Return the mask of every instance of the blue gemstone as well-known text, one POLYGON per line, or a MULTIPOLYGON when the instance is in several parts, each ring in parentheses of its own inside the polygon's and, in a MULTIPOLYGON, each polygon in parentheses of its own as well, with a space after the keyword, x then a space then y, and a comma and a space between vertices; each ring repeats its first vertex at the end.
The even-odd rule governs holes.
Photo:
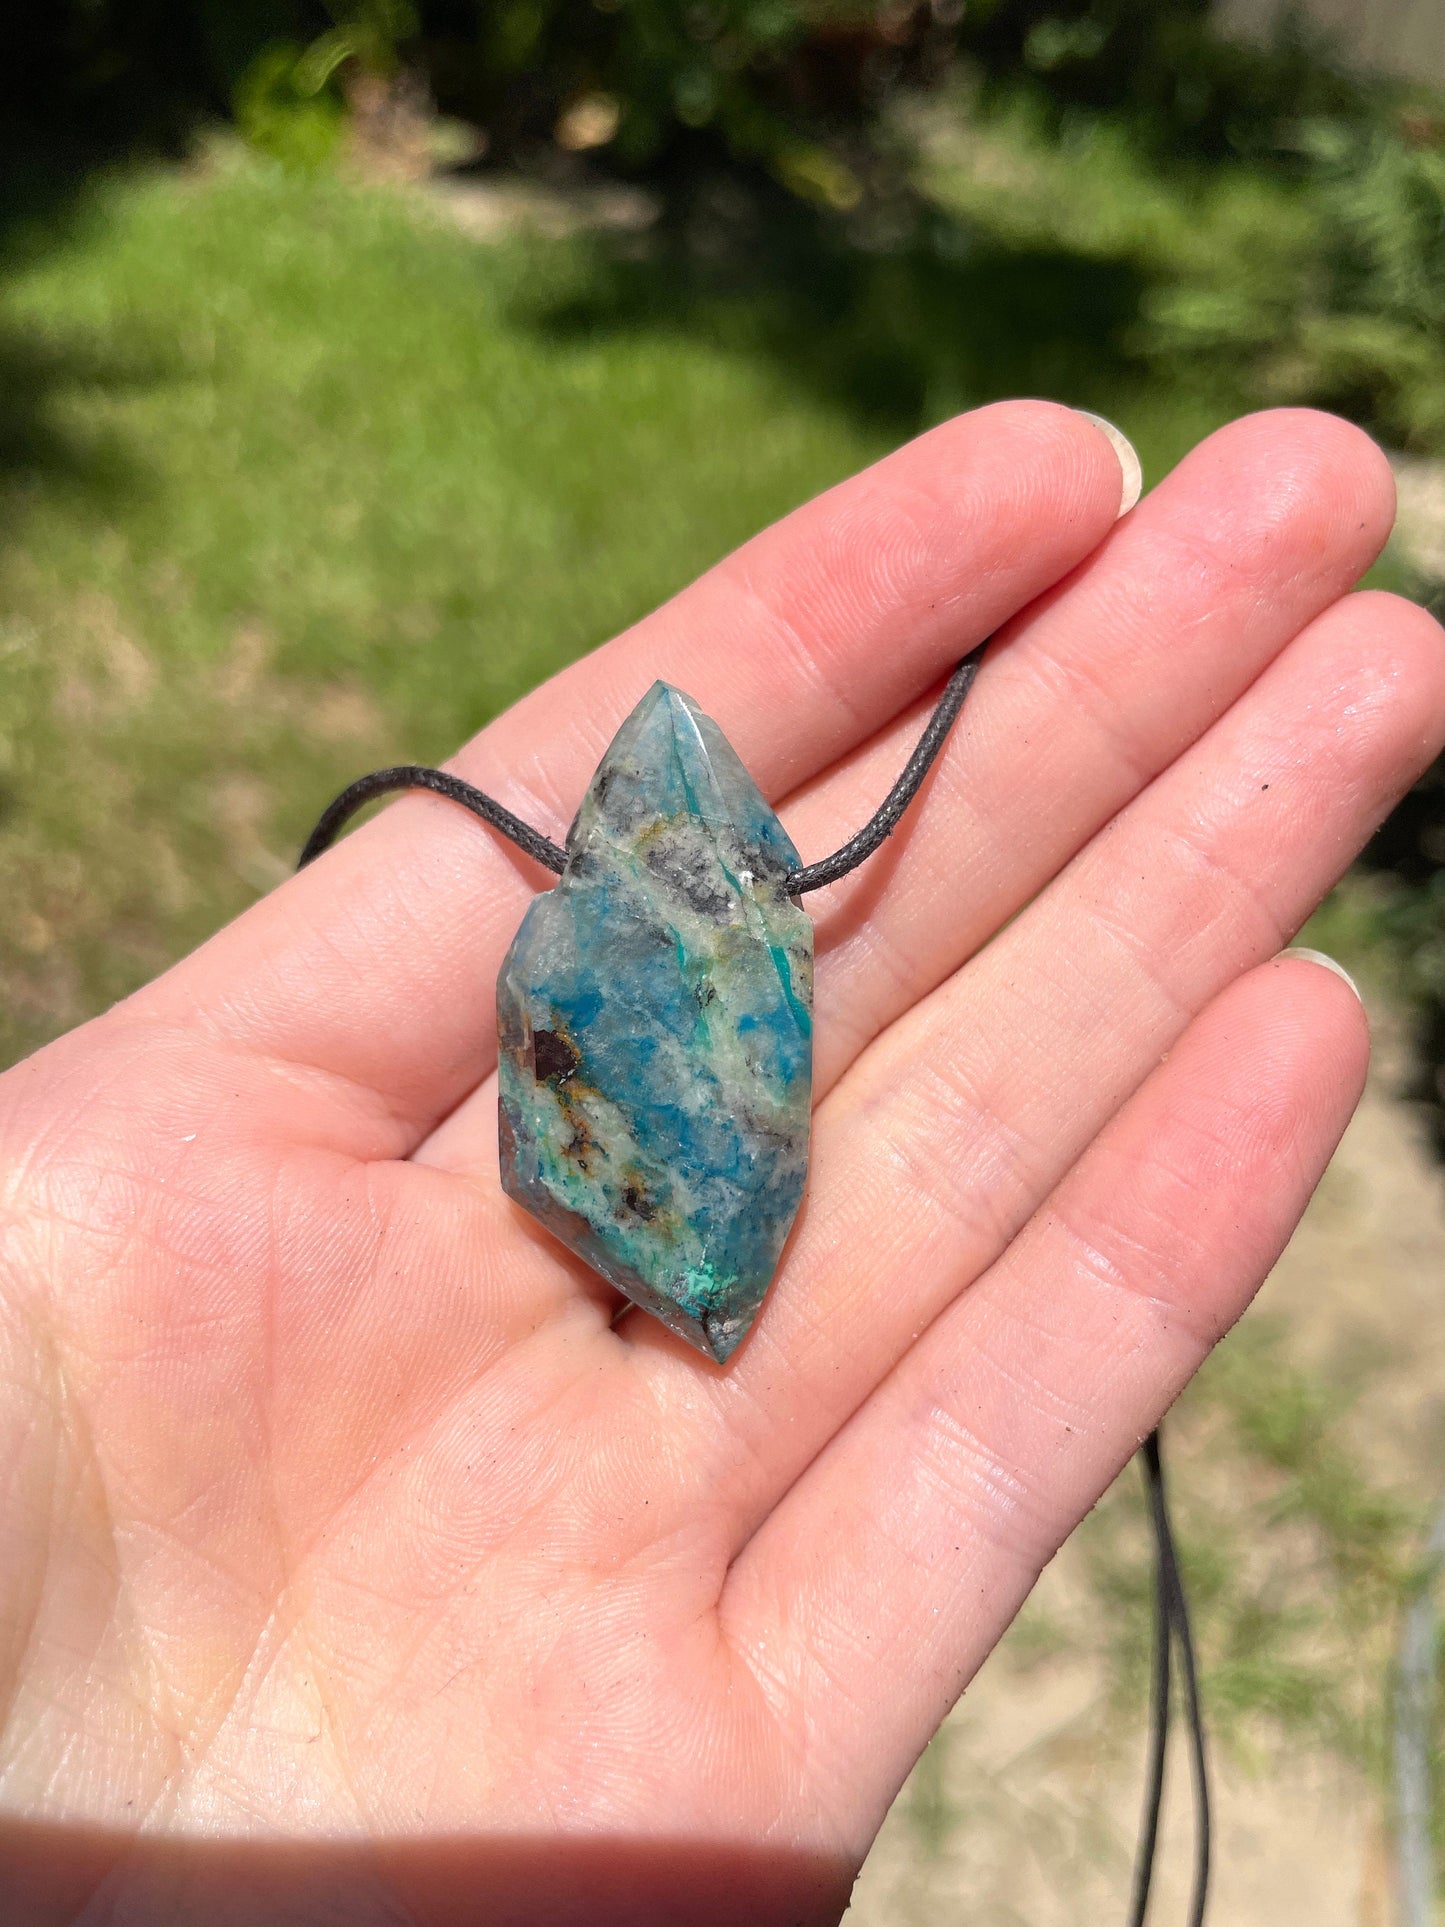
POLYGON ((768 1288, 801 1197, 807 1166, 811 1089, 812 924, 781 884, 800 861, 790 839, 717 726, 679 691, 657 682, 624 723, 598 767, 567 839, 568 861, 558 886, 534 899, 510 948, 499 978, 501 1168, 505 1191, 628 1297, 721 1363, 744 1337, 768 1288))

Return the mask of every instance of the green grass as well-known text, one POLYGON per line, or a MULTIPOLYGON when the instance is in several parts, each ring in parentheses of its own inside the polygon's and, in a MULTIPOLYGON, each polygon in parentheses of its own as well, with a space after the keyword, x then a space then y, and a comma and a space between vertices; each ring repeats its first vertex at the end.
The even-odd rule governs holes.
MULTIPOLYGON (((1385 1694, 1398 1603, 1409 1588, 1426 1503, 1389 1488, 1362 1462, 1350 1426, 1351 1392, 1302 1370, 1291 1358, 1291 1333, 1262 1311, 1244 1322, 1210 1358, 1168 1422, 1168 1467, 1179 1546, 1208 1693, 1212 1738, 1224 1753, 1246 1761, 1268 1747, 1319 1749, 1382 1772, 1387 1724, 1385 1694)), ((1146 1698, 1152 1583, 1151 1554, 1141 1479, 1131 1469, 1078 1529, 1078 1553, 1092 1607, 1066 1625, 1031 1604, 1010 1635, 1014 1664, 1044 1664, 1062 1652, 1092 1652, 1108 1685, 1100 1707, 1129 1751, 1137 1735, 1146 1698)))
POLYGON ((436 759, 519 693, 654 604, 769 519, 883 451, 886 437, 790 381, 775 361, 656 324, 588 336, 545 326, 544 315, 586 281, 587 253, 572 246, 483 247, 422 218, 396 195, 308 182, 235 159, 215 169, 115 181, 67 235, 11 279, 0 297, 0 754, 6 916, 0 938, 1 1051, 12 1056, 128 989, 280 876, 325 797, 359 769, 393 758, 436 759))
MULTIPOLYGON (((1250 1317, 1215 1353, 1168 1419, 1165 1458, 1199 1658, 1215 1781, 1259 1785, 1266 1811, 1276 1810, 1269 1782, 1350 1787, 1389 1824, 1390 1683, 1399 1609, 1414 1587, 1423 1501, 1386 1488, 1359 1452, 1348 1387, 1323 1383, 1293 1362, 1295 1334, 1267 1313, 1250 1317)), ((1083 1522, 990 1661, 985 1679, 924 1752, 900 1799, 885 1864, 894 1870, 886 1917, 901 1923, 953 1917, 1016 1926, 1020 1867, 1034 1869, 1073 1908, 1058 1917, 1090 1919, 1127 1890, 1145 1753, 1152 1612, 1151 1550, 1138 1469, 1131 1465, 1083 1522)), ((1228 1882, 1236 1855, 1254 1866, 1262 1848, 1237 1836, 1227 1801, 1216 1848, 1228 1882)), ((1166 1833, 1161 1865, 1179 1872, 1189 1848, 1179 1834, 1166 1833)), ((1169 1775, 1185 1780, 1182 1734, 1177 1729, 1169 1775)), ((1433 1764, 1438 1786, 1444 1752, 1437 1740, 1433 1764)), ((1299 1851, 1296 1842, 1278 1843, 1277 1856, 1299 1851)))

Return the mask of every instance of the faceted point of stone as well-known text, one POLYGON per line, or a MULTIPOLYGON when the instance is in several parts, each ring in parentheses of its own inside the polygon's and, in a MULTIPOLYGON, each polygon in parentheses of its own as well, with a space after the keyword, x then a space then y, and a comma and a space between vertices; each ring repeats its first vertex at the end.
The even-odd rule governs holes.
POLYGON ((624 722, 598 767, 567 838, 568 863, 557 885, 533 900, 504 961, 498 987, 501 1168, 505 1191, 629 1298, 721 1363, 746 1334, 768 1287, 801 1198, 807 1166, 811 1094, 812 924, 781 886, 800 860, 790 840, 719 728, 682 693, 659 681, 624 722))

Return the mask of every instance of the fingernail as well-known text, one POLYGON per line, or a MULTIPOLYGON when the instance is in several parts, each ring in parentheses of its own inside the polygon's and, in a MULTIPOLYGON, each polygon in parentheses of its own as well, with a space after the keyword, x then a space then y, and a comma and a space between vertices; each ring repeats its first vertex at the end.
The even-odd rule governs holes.
POLYGON ((1139 500, 1142 492, 1142 465, 1132 444, 1119 428, 1102 416, 1087 410, 1076 410, 1086 419, 1095 425, 1109 441, 1119 461, 1122 481, 1120 506, 1118 512, 1120 517, 1129 511, 1139 500))
POLYGON ((1363 1002, 1359 988, 1355 981, 1340 963, 1325 953, 1316 949, 1304 946, 1292 946, 1281 954, 1286 956, 1306 959, 1332 972, 1350 987, 1357 997, 1363 1002))

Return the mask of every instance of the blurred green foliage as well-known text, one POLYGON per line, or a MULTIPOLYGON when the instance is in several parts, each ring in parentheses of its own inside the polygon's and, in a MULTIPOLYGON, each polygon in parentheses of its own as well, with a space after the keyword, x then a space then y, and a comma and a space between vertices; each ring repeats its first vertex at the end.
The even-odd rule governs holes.
POLYGON ((1261 399, 1329 405, 1372 426, 1397 446, 1445 449, 1445 150, 1411 142, 1381 125, 1315 122, 1299 129, 1300 150, 1309 169, 1293 223, 1279 222, 1271 257, 1238 264, 1248 271, 1227 282, 1186 278, 1149 314, 1153 351, 1163 359, 1231 364, 1261 399))
POLYGON ((1058 133, 1083 117, 1103 117, 1127 129, 1133 147, 1169 161, 1274 155, 1291 125, 1306 117, 1359 115, 1386 91, 1345 70, 1321 34, 1307 30, 1302 11, 1286 10, 1272 38, 1250 41, 1221 31, 1213 0, 1045 0, 985 0, 960 10, 960 44, 1003 97, 1025 95, 1058 133))
POLYGON ((1219 33, 1208 0, 963 0, 470 0, 59 0, 13 36, 9 86, 29 113, 166 129, 256 91, 255 63, 274 69, 277 48, 294 50, 296 95, 304 103, 348 61, 379 73, 406 64, 424 74, 441 109, 484 125, 496 156, 516 161, 553 141, 580 103, 599 107, 575 126, 579 146, 607 147, 613 165, 673 174, 720 160, 757 165, 797 192, 835 206, 854 205, 887 159, 886 104, 899 92, 940 78, 960 56, 1008 90, 1024 85, 1060 119, 1080 109, 1126 120, 1134 137, 1173 157, 1273 150, 1282 127, 1307 115, 1354 113, 1369 93, 1291 31, 1264 48, 1219 33))
POLYGON ((922 181, 933 201, 954 211, 969 230, 1022 247, 1069 250, 1081 262, 1129 270, 1136 293, 1121 347, 1161 379, 1186 380, 1229 395, 1236 408, 1298 403, 1337 408, 1397 447, 1445 452, 1445 121, 1396 115, 1360 122, 1317 120, 1298 124, 1276 165, 1236 159, 1187 168, 1161 163, 1119 119, 1085 116, 1057 129, 1032 95, 1024 90, 979 109, 964 99, 948 112, 915 113, 924 157, 922 181))
POLYGON ((681 153, 699 144, 813 181, 805 154, 815 130, 860 126, 887 86, 916 73, 924 48, 946 49, 955 36, 926 4, 878 5, 862 0, 621 0, 381 0, 61 0, 18 33, 8 85, 24 117, 127 127, 132 137, 166 132, 201 113, 226 109, 257 63, 274 68, 276 48, 293 50, 298 98, 314 98, 319 71, 351 60, 376 72, 406 62, 424 72, 441 107, 485 124, 496 153, 511 157, 553 138, 559 119, 580 99, 600 95, 616 104, 605 142, 624 166, 677 165, 681 153))
POLYGON ((233 112, 238 131, 253 148, 298 173, 318 172, 335 163, 345 130, 345 106, 327 84, 332 76, 325 61, 309 58, 313 50, 285 41, 269 43, 248 65, 232 93, 233 112))

